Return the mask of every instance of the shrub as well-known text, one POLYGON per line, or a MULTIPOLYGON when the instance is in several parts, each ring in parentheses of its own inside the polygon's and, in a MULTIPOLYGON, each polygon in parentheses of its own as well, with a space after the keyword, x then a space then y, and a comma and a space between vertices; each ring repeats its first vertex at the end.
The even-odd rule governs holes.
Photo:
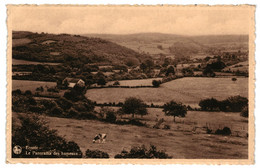
POLYGON ((30 90, 26 90, 25 93, 26 96, 32 95, 32 92, 30 90))
POLYGON ((87 149, 85 153, 85 157, 88 158, 109 158, 109 157, 108 153, 98 150, 91 150, 87 149))
POLYGON ((29 111, 36 113, 40 113, 41 114, 45 109, 43 105, 30 105, 29 107, 29 111))
POLYGON ((200 106, 202 110, 207 111, 209 111, 218 110, 219 106, 219 101, 214 98, 209 98, 211 99, 206 99, 202 100, 199 102, 199 106, 200 106))
POLYGON ((165 124, 163 128, 164 129, 170 129, 171 128, 170 125, 165 124))
POLYGON ((152 84, 154 87, 159 87, 161 83, 161 81, 159 80, 154 80, 153 79, 152 84))
POLYGON ((108 111, 110 112, 107 112, 106 117, 105 121, 106 119, 106 121, 111 123, 115 123, 117 118, 114 112, 108 111))
POLYGON ((150 145, 150 149, 148 150, 143 144, 142 146, 132 147, 130 151, 129 152, 124 150, 119 154, 115 155, 115 158, 140 158, 153 159, 157 158, 158 159, 168 159, 173 158, 164 152, 166 151, 157 151, 156 147, 154 145, 150 145))
POLYGON ((242 110, 240 114, 240 116, 244 117, 248 117, 249 116, 248 111, 248 106, 245 106, 242 110))
POLYGON ((227 99, 229 103, 229 110, 233 112, 241 112, 244 107, 247 106, 248 106, 248 99, 244 97, 238 96, 233 96, 231 97, 230 97, 227 99))
POLYGON ((74 156, 63 155, 57 156, 53 155, 49 156, 39 155, 26 155, 25 152, 27 150, 22 150, 22 152, 20 155, 12 154, 12 157, 16 158, 18 157, 22 158, 29 157, 27 158, 38 157, 82 157, 82 154, 79 147, 76 143, 72 141, 68 142, 62 137, 58 136, 57 132, 56 130, 52 130, 47 126, 47 122, 42 119, 37 115, 33 114, 27 115, 19 115, 19 119, 21 123, 18 127, 18 125, 12 128, 12 147, 16 146, 17 145, 21 146, 23 149, 27 146, 36 146, 38 147, 37 151, 41 152, 75 152, 79 154, 74 156))
POLYGON ((231 131, 229 127, 225 127, 222 129, 217 129, 215 132, 215 134, 222 135, 230 135, 231 133, 231 131))
POLYGON ((119 86, 120 84, 120 82, 118 81, 116 81, 112 84, 115 86, 119 86))
POLYGON ((21 95, 21 93, 22 93, 20 89, 19 89, 12 91, 12 95, 18 94, 16 95, 21 95))
POLYGON ((39 102, 43 105, 44 105, 45 108, 50 110, 51 109, 56 106, 57 106, 57 103, 55 101, 51 100, 44 100, 44 99, 39 102))
POLYGON ((63 110, 63 109, 57 106, 53 108, 52 108, 50 112, 52 115, 58 116, 62 115, 64 111, 63 110))

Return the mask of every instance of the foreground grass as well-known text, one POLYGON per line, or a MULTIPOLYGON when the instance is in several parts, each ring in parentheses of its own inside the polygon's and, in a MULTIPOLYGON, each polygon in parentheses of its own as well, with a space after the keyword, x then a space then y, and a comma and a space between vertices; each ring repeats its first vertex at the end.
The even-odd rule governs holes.
MULTIPOLYGON (((139 146, 143 144, 147 146, 151 144, 155 145, 159 149, 164 150, 174 158, 199 159, 199 158, 226 159, 246 159, 248 156, 248 140, 246 137, 226 136, 212 135, 198 132, 193 134, 192 129, 197 121, 206 117, 210 118, 212 122, 219 120, 220 116, 222 116, 222 122, 228 124, 230 123, 247 126, 247 122, 236 113, 232 115, 223 116, 223 114, 219 114, 206 112, 189 112, 184 122, 173 123, 171 118, 165 117, 166 122, 171 123, 171 129, 167 130, 161 129, 156 129, 144 127, 140 127, 129 125, 117 125, 91 120, 81 120, 52 117, 44 117, 49 123, 50 128, 58 130, 58 134, 62 136, 67 140, 74 140, 80 147, 82 152, 88 149, 93 150, 97 149, 108 153, 112 157, 121 152, 123 149, 128 150, 133 146, 139 146), (93 137, 98 133, 106 133, 108 136, 105 144, 92 144, 93 137)), ((156 117, 160 117, 159 113, 150 109, 150 114, 142 119, 150 124, 153 124, 156 117)), ((17 119, 17 113, 13 113, 13 118, 17 119)))

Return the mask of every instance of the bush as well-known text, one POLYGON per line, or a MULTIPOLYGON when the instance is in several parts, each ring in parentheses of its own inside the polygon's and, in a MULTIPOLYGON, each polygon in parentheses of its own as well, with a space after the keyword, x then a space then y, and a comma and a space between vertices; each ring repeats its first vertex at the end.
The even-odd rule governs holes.
POLYGON ((115 123, 117 118, 115 113, 116 113, 114 109, 106 107, 101 107, 99 114, 101 118, 102 119, 106 121, 106 122, 115 123))
POLYGON ((21 93, 22 93, 20 89, 19 89, 12 91, 12 95, 18 94, 16 95, 21 95, 21 93))
POLYGON ((249 116, 248 111, 248 106, 247 106, 243 108, 240 114, 240 116, 244 117, 248 117, 249 116))
POLYGON ((64 113, 63 109, 57 106, 53 108, 50 110, 50 112, 51 114, 57 116, 63 115, 63 111, 64 113))
POLYGON ((114 112, 107 112, 106 117, 105 121, 106 119, 106 121, 111 123, 115 123, 117 118, 114 112))
POLYGON ((233 96, 221 101, 219 101, 213 98, 209 99, 205 99, 200 101, 199 106, 200 106, 202 110, 209 111, 219 111, 219 110, 227 112, 241 112, 243 108, 248 106, 248 99, 244 97, 238 96, 233 96))
POLYGON ((230 135, 231 133, 231 129, 229 127, 225 127, 222 129, 217 129, 215 132, 215 134, 222 135, 230 135))
POLYGON ((26 90, 25 93, 26 96, 28 96, 32 95, 32 92, 30 90, 26 90))
POLYGON ((45 109, 43 105, 30 105, 29 107, 29 111, 36 113, 41 113, 39 114, 43 113, 43 112, 45 109))
POLYGON ((200 106, 202 110, 207 111, 215 111, 219 110, 219 101, 214 98, 209 98, 211 99, 206 99, 202 100, 199 102, 199 106, 200 106))
POLYGON ((159 87, 161 83, 161 81, 159 80, 154 80, 153 79, 152 84, 154 87, 159 87))
POLYGON ((170 129, 171 128, 170 125, 165 124, 163 128, 164 129, 170 129))
POLYGON ((120 84, 120 82, 118 81, 116 81, 112 84, 115 86, 119 86, 120 84))
MULTIPOLYGON (((74 157, 78 158, 82 157, 82 154, 79 147, 75 142, 71 141, 67 142, 63 137, 58 136, 57 132, 56 130, 52 130, 47 126, 47 122, 42 119, 37 115, 33 114, 29 114, 25 115, 19 115, 19 119, 21 123, 18 127, 18 125, 13 125, 12 132, 12 147, 18 145, 22 147, 22 153, 18 155, 13 153, 12 156, 14 158, 25 158, 25 157, 29 158, 42 157, 46 158, 55 157, 74 157), (27 146, 36 146, 39 148, 35 151, 42 152, 75 152, 79 154, 74 156, 63 155, 57 156, 53 155, 47 156, 49 155, 43 156, 45 155, 26 155, 25 150, 26 145, 27 146)), ((29 149, 26 151, 30 151, 29 149)))
POLYGON ((85 158, 109 158, 109 157, 108 153, 98 150, 91 150, 87 149, 85 153, 85 158))
POLYGON ((133 146, 129 152, 124 150, 119 154, 115 155, 115 158, 140 158, 153 159, 157 158, 158 159, 169 159, 173 158, 164 152, 166 151, 157 151, 156 147, 154 145, 150 145, 150 149, 148 150, 146 149, 144 145, 140 146, 134 147, 133 146))

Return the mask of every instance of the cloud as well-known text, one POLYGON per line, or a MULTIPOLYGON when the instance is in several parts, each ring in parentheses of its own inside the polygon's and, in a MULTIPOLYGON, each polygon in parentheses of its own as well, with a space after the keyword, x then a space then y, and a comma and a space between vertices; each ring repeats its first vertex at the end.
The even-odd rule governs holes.
POLYGON ((235 10, 231 8, 186 8, 170 7, 166 8, 152 7, 103 7, 80 7, 78 6, 73 8, 69 7, 48 7, 44 6, 32 7, 24 6, 26 7, 14 7, 11 9, 13 30, 24 30, 36 32, 62 33, 81 34, 93 33, 124 34, 146 32, 155 32, 175 34, 193 35, 216 34, 247 34, 249 29, 249 20, 248 9, 240 8, 235 10))

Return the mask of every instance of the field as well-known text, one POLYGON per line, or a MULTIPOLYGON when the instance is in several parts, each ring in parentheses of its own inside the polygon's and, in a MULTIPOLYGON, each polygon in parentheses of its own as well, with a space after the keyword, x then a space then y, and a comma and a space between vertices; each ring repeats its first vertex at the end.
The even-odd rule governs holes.
MULTIPOLYGON (((121 87, 122 86, 152 86, 152 81, 155 80, 162 80, 162 78, 150 78, 148 79, 131 80, 120 80, 119 82, 121 87)), ((110 82, 109 82, 105 85, 114 85, 112 84, 116 81, 112 81, 110 82)))
POLYGON ((188 105, 194 106, 198 106, 199 101, 202 99, 214 97, 215 98, 221 100, 225 99, 231 96, 239 95, 244 97, 248 97, 248 78, 237 78, 237 81, 232 81, 231 78, 196 78, 189 77, 185 78, 179 79, 173 81, 162 84, 159 88, 112 88, 92 89, 87 91, 86 95, 90 100, 96 101, 100 103, 109 102, 124 102, 125 98, 133 96, 141 99, 148 103, 161 104, 173 100, 181 102, 188 105))
POLYGON ((245 62, 241 62, 234 65, 230 66, 224 68, 223 71, 225 71, 229 70, 235 72, 238 70, 242 72, 248 72, 249 68, 249 62, 247 61, 243 61, 245 62))
MULTIPOLYGON (((174 158, 189 159, 211 158, 218 159, 233 159, 237 158, 242 159, 246 159, 248 150, 247 147, 248 143, 246 135, 247 131, 247 119, 240 117, 238 113, 225 113, 203 112, 189 112, 185 118, 177 119, 177 123, 172 123, 172 117, 165 117, 160 109, 149 109, 149 115, 143 118, 143 122, 153 123, 156 117, 163 117, 171 127, 171 129, 156 129, 149 127, 140 127, 128 125, 119 125, 104 123, 99 121, 87 120, 80 120, 50 117, 44 117, 49 123, 50 128, 58 130, 58 134, 62 136, 66 139, 75 141, 80 147, 83 152, 89 149, 97 149, 107 152, 112 157, 124 149, 129 150, 132 146, 145 144, 147 147, 151 144, 155 145, 159 150, 164 150, 174 158), (229 126, 232 130, 236 130, 239 132, 238 137, 235 131, 233 136, 226 136, 207 134, 196 131, 192 132, 193 128, 203 126, 206 122, 219 127, 229 126), (106 133, 108 136, 105 144, 93 144, 92 141, 94 136, 99 133, 106 133)), ((13 113, 13 118, 17 120, 18 113, 13 113)))
POLYGON ((58 65, 61 63, 49 63, 43 62, 45 63, 41 62, 30 61, 17 59, 12 59, 12 65, 25 65, 23 64, 29 65, 27 64, 31 65, 29 64, 34 65, 40 64, 51 65, 58 65))
POLYGON ((45 90, 47 85, 47 87, 51 87, 56 86, 56 83, 54 82, 49 82, 35 81, 19 80, 12 80, 12 90, 20 89, 22 91, 31 90, 33 93, 36 89, 37 88, 42 86, 45 90))
POLYGON ((18 39, 13 39, 12 42, 12 47, 15 47, 25 45, 31 42, 32 42, 32 40, 27 38, 22 38, 18 39))

